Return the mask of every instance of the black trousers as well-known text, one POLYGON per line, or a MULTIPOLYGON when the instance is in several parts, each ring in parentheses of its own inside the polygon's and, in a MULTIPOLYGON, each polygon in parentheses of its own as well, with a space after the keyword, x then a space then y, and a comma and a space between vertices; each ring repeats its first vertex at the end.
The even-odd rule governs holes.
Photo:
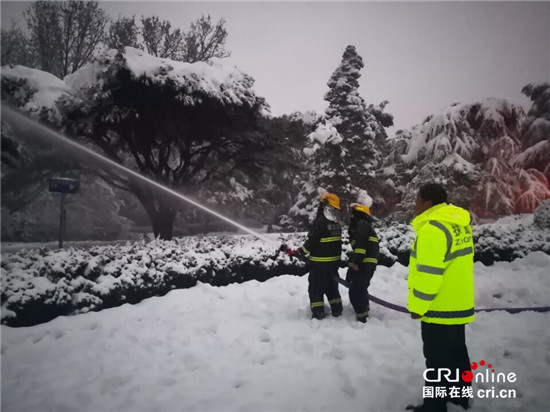
POLYGON ((310 267, 311 267, 308 279, 309 283, 308 290, 313 317, 324 318, 324 294, 328 298, 331 309, 332 315, 337 316, 341 315, 342 311, 342 302, 338 287, 338 282, 335 278, 338 276, 339 262, 311 262, 310 267))
POLYGON ((361 267, 356 271, 349 269, 347 273, 346 280, 349 285, 349 295, 350 301, 358 318, 366 318, 369 310, 369 301, 368 288, 372 279, 376 265, 368 263, 374 267, 364 268, 361 267))
POLYGON ((446 325, 421 322, 421 330, 423 345, 423 351, 426 362, 426 368, 432 368, 436 370, 427 373, 427 378, 431 380, 438 378, 438 368, 446 368, 452 371, 451 379, 455 378, 457 367, 459 370, 459 382, 450 382, 444 377, 438 382, 425 382, 426 387, 430 386, 434 387, 434 398, 428 397, 424 399, 424 404, 429 412, 447 412, 446 404, 448 400, 459 405, 464 405, 468 403, 469 397, 463 395, 463 388, 471 385, 471 383, 467 383, 462 380, 461 376, 464 371, 471 371, 470 361, 466 345, 465 336, 465 325, 446 325), (436 387, 445 387, 447 396, 445 398, 435 397, 436 387), (450 387, 459 387, 459 397, 450 397, 450 387))

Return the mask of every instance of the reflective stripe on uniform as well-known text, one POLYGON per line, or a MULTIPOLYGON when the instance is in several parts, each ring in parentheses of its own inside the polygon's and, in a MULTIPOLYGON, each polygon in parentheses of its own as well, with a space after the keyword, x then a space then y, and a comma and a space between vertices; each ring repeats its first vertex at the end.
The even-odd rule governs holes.
POLYGON ((326 257, 318 257, 310 256, 309 259, 314 262, 331 262, 338 261, 340 260, 340 256, 326 257))
POLYGON ((446 257, 448 255, 449 255, 451 249, 452 241, 452 236, 448 229, 444 226, 444 225, 437 221, 430 221, 429 224, 436 227, 442 231, 443 231, 446 237, 447 247, 446 257))
POLYGON ((311 302, 310 307, 312 308, 324 306, 324 302, 311 302))
POLYGON ((466 256, 474 253, 474 251, 472 247, 468 247, 468 248, 461 249, 451 253, 448 253, 445 257, 445 262, 452 260, 458 257, 466 256))
POLYGON ((340 298, 334 298, 336 299, 329 300, 329 304, 334 305, 332 304, 341 303, 342 301, 342 299, 340 298))
POLYGON ((334 236, 336 237, 331 237, 321 238, 320 241, 321 243, 325 243, 332 242, 341 241, 341 236, 334 236))
POLYGON ((410 256, 414 258, 415 258, 417 257, 416 250, 412 250, 410 256))
POLYGON ((436 221, 430 221, 431 225, 436 227, 443 231, 446 237, 447 245, 447 251, 445 255, 444 262, 447 262, 456 258, 469 255, 475 253, 472 247, 461 249, 451 253, 451 247, 453 242, 451 233, 449 231, 444 225, 436 221))
POLYGON ((364 260, 363 258, 363 263, 373 263, 377 264, 378 263, 378 259, 376 258, 365 258, 364 260))
POLYGON ((365 249, 357 248, 359 249, 356 249, 355 248, 354 253, 361 254, 366 254, 366 249, 365 249))
POLYGON ((444 270, 446 269, 437 267, 426 265, 417 264, 416 267, 417 267, 417 271, 420 272, 437 275, 444 275, 444 270))
POLYGON ((448 319, 453 318, 462 318, 469 317, 474 315, 474 308, 471 308, 471 309, 459 311, 427 311, 424 315, 425 317, 438 318, 444 318, 448 319))
POLYGON ((379 241, 378 238, 371 236, 370 236, 368 240, 370 241, 377 242, 379 241))
POLYGON ((418 298, 427 301, 435 300, 436 294, 429 294, 421 292, 415 289, 413 289, 413 295, 418 298))
POLYGON ((356 317, 359 318, 363 318, 368 316, 369 312, 367 311, 365 312, 364 312, 356 314, 356 317))
POLYGON ((307 250, 305 246, 302 246, 302 250, 307 254, 310 254, 309 250, 307 250))

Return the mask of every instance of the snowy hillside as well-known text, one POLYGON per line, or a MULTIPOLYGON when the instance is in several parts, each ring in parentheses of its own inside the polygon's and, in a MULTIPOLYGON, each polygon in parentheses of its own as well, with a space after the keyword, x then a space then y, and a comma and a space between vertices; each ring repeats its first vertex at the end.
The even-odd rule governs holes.
MULTIPOLYGON (((2 327, 2 411, 91 411, 359 411, 386 412, 403 411, 407 404, 420 402, 422 394, 422 374, 424 370, 419 324, 403 314, 372 304, 371 317, 366 325, 356 323, 345 290, 341 287, 345 310, 342 319, 310 320, 306 278, 283 276, 260 283, 255 281, 218 288, 202 284, 190 289, 173 291, 163 297, 149 299, 140 303, 72 317, 60 317, 49 323, 27 328, 2 327)), ((545 411, 550 403, 548 388, 550 383, 548 350, 550 314, 529 312, 513 315, 503 312, 478 314, 475 322, 466 328, 471 361, 485 360, 493 364, 496 372, 517 373, 516 383, 475 383, 473 389, 516 389, 516 399, 482 399, 475 396, 472 412, 545 411)), ((537 252, 510 263, 497 263, 489 268, 480 263, 475 264, 476 307, 533 306, 549 303, 550 286, 547 269, 550 264, 550 256, 537 252)), ((396 263, 392 268, 378 267, 370 291, 378 297, 403 305, 407 297, 406 267, 396 263)), ((459 407, 449 406, 449 412, 462 411, 459 407)))

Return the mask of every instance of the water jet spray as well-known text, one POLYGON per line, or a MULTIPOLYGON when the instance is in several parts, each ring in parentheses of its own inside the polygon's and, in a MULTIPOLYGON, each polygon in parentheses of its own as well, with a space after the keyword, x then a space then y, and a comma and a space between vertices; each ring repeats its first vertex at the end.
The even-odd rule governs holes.
POLYGON ((54 130, 44 125, 38 121, 23 114, 19 111, 2 103, 1 109, 2 119, 8 122, 21 131, 26 133, 25 126, 29 126, 41 135, 47 136, 58 143, 63 144, 103 163, 123 171, 139 180, 164 191, 240 229, 248 233, 253 235, 267 243, 274 246, 279 244, 278 243, 252 230, 213 210, 182 194, 140 174, 108 158, 54 130))

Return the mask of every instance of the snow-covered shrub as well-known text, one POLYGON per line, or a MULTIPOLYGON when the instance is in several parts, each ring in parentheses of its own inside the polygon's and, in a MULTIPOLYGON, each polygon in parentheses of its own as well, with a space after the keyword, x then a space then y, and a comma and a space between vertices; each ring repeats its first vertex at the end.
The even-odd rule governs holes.
POLYGON ((527 215, 518 215, 503 218, 493 223, 476 226, 473 227, 474 240, 475 244, 475 260, 480 261, 487 265, 491 264, 495 261, 509 261, 521 257, 525 257, 529 252, 540 251, 550 255, 550 231, 546 229, 541 229, 534 224, 532 214, 527 215))
MULTIPOLYGON (((193 287, 198 281, 218 286, 255 279, 261 281, 284 274, 303 276, 308 270, 303 262, 278 251, 278 243, 284 243, 294 249, 302 245, 307 233, 283 234, 270 245, 250 236, 212 236, 190 237, 169 241, 136 242, 113 246, 95 246, 88 249, 49 250, 37 249, 2 255, 1 270, 1 288, 2 322, 11 326, 25 326, 45 322, 61 315, 69 315, 134 303, 153 296, 161 296, 174 289, 193 287)), ((536 250, 550 254, 550 230, 537 228, 533 223, 533 215, 506 218, 491 224, 473 226, 476 251, 475 259, 488 265, 501 260, 510 261, 536 250)), ((396 261, 407 266, 411 247, 415 234, 409 225, 388 221, 378 221, 376 227, 380 242, 379 265, 392 266, 396 261)), ((346 256, 351 250, 345 230, 343 240, 342 267, 347 266, 346 256)))
POLYGON ((535 225, 542 229, 550 229, 550 199, 540 203, 536 209, 534 215, 534 221, 535 225))

